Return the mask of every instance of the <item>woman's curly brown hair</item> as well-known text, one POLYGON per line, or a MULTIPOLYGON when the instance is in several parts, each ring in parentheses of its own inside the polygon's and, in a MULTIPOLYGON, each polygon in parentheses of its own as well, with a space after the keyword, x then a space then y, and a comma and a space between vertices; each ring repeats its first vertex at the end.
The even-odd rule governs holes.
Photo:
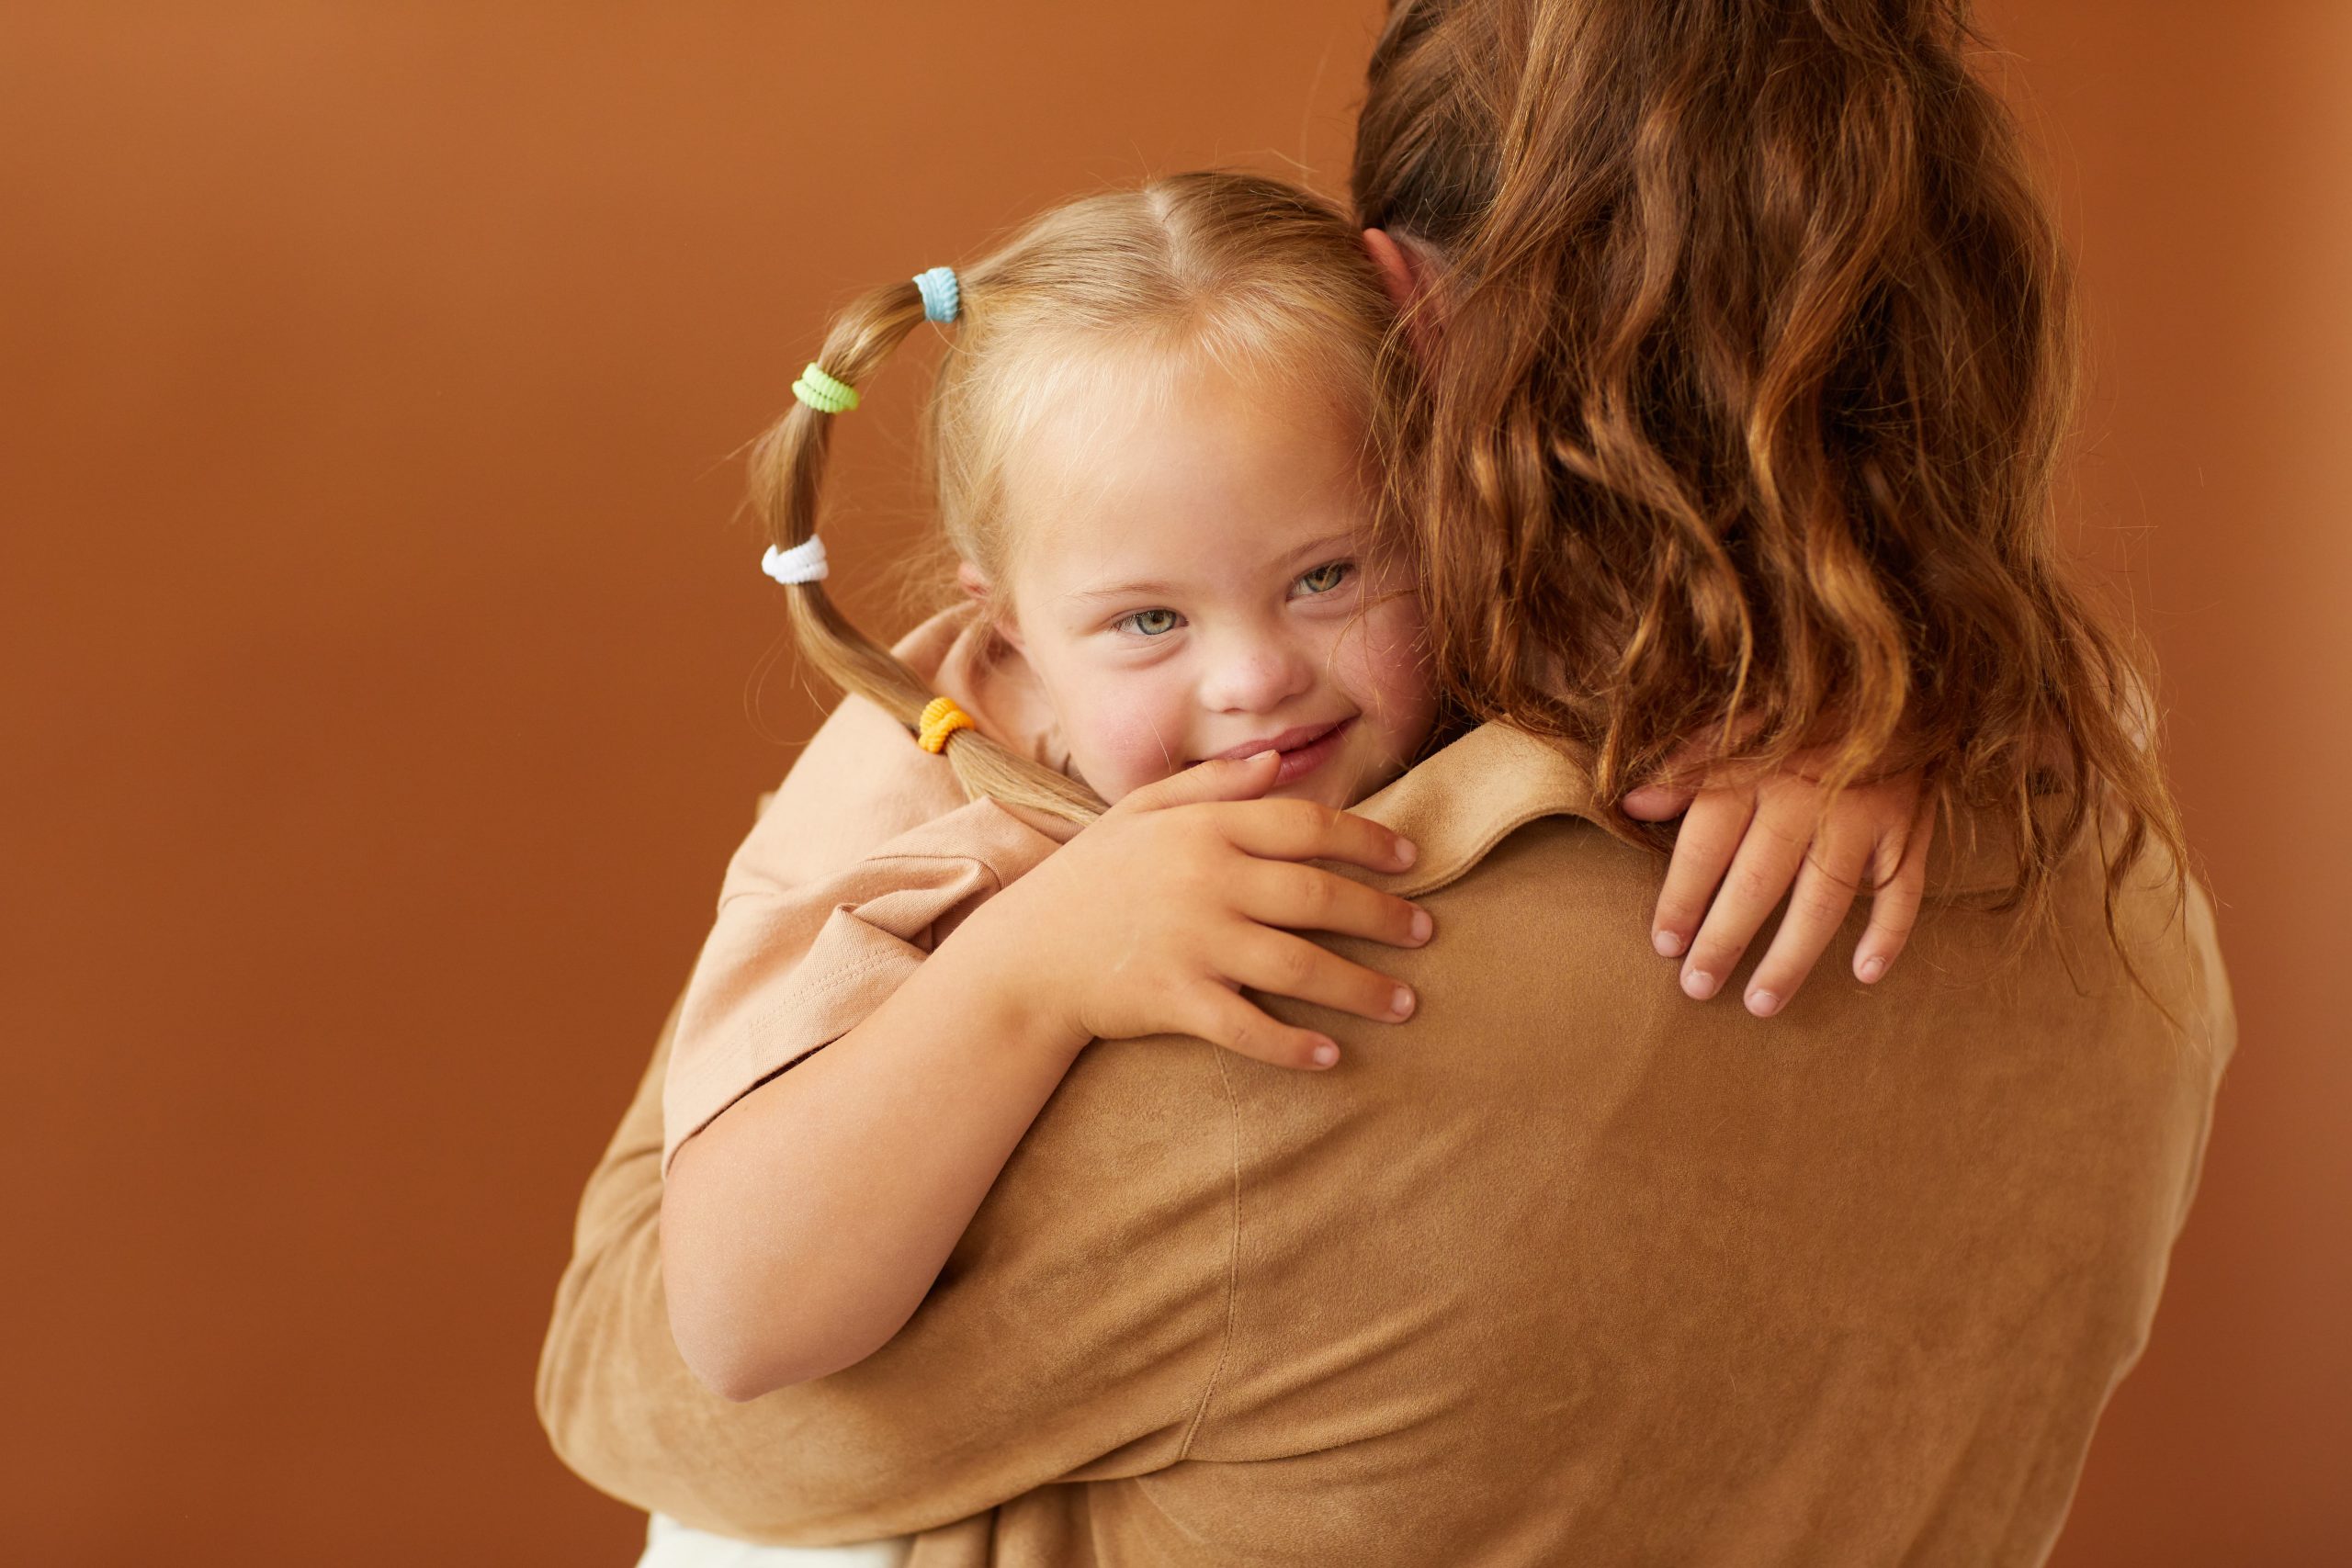
POLYGON ((1971 18, 1957 0, 1400 0, 1374 55, 1353 175, 1359 218, 1434 253, 1436 339, 1399 478, 1425 559, 1439 676, 1456 705, 1588 749, 1602 800, 1657 775, 1693 736, 1710 737, 1709 760, 1786 764, 1798 751, 1826 747, 1828 784, 1917 765, 1946 807, 1996 807, 2016 830, 2014 902, 2043 908, 2054 868, 2089 832, 2104 846, 2110 892, 2152 846, 2185 863, 2177 816, 2154 752, 2149 678, 2136 649, 2073 582, 2056 541, 2052 482, 2071 406, 2075 355, 2066 260, 2005 107, 1970 73, 1971 18))

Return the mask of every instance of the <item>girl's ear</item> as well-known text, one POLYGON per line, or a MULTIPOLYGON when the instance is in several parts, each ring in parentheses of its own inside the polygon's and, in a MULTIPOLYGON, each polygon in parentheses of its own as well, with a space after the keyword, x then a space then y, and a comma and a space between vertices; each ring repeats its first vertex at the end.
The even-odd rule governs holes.
POLYGON ((1384 288, 1406 323, 1407 333, 1417 353, 1427 358, 1434 349, 1438 322, 1431 288, 1434 266, 1422 248, 1408 236, 1396 236, 1383 229, 1372 228, 1363 231, 1362 241, 1381 278, 1384 288))
POLYGON ((959 560, 956 570, 958 587, 978 605, 992 623, 996 634, 1017 651, 1022 651, 1017 626, 1013 625, 1012 616, 1001 613, 1004 607, 998 600, 989 581, 974 564, 967 560, 959 560))

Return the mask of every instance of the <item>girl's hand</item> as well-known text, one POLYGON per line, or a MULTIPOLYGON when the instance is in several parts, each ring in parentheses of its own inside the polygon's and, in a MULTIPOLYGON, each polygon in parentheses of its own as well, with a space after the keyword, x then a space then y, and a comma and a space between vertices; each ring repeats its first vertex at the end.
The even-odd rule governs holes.
POLYGON ((1429 942, 1433 922, 1418 906, 1304 862, 1330 859, 1392 874, 1411 865, 1418 852, 1406 839, 1369 819, 1306 801, 1261 798, 1279 769, 1278 752, 1243 760, 1206 761, 1130 795, 970 918, 951 942, 985 919, 994 971, 1007 975, 1048 1039, 1068 1044, 1168 1032, 1188 1033, 1276 1066, 1323 1068, 1338 1061, 1338 1044, 1324 1034, 1282 1023, 1238 994, 1242 987, 1298 998, 1376 1021, 1400 1021, 1414 1010, 1411 989, 1295 934, 1306 930, 1356 936, 1406 948, 1429 942))
POLYGON ((1623 804, 1627 815, 1651 822, 1685 815, 1653 919, 1654 944, 1662 956, 1684 956, 1681 983, 1686 994, 1701 1001, 1714 996, 1775 906, 1786 896, 1791 908, 1749 981, 1745 1000, 1750 1013, 1770 1018, 1793 997, 1837 931, 1866 878, 1872 894, 1871 917, 1855 949, 1853 973, 1865 984, 1880 979, 1900 953, 1916 920, 1924 889, 1926 854, 1932 837, 1932 801, 1921 800, 1921 775, 1917 772, 1846 787, 1823 819, 1821 784, 1801 764, 1749 783, 1696 789, 1651 786, 1630 793, 1623 804))

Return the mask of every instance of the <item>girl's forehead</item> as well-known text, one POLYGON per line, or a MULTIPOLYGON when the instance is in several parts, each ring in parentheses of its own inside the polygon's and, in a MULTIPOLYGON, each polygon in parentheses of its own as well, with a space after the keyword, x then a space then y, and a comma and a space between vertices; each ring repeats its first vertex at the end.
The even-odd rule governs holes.
POLYGON ((1307 378, 1294 367, 1249 361, 1227 363, 1196 354, 1175 357, 1155 355, 1130 367, 1075 367, 1040 390, 1023 436, 1011 455, 1012 478, 1075 491, 1149 487, 1181 478, 1204 482, 1264 480, 1273 471, 1321 480, 1361 461, 1366 427, 1359 400, 1307 378))
POLYGON ((1068 591, 1071 582, 1147 568, 1158 576, 1195 580, 1274 567, 1314 541, 1345 536, 1369 526, 1371 507, 1362 417, 1286 378, 1205 363, 1149 378, 1095 378, 1044 407, 1006 466, 1005 502, 1018 574, 1047 591, 1068 591))

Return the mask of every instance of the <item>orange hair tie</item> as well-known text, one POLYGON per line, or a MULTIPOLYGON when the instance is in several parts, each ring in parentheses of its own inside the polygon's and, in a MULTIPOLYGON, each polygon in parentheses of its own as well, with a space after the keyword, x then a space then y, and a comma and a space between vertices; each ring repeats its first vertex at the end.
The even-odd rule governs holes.
POLYGON ((942 753, 950 737, 958 730, 976 728, 974 720, 949 698, 942 696, 932 699, 922 710, 918 722, 918 743, 925 752, 936 754, 942 753))

